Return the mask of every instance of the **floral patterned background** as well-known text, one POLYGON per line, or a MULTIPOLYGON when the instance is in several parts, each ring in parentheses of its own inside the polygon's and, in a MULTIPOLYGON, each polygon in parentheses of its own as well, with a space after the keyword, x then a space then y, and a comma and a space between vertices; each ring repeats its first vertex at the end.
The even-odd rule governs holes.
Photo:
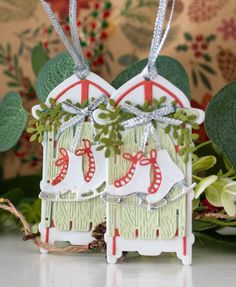
MULTIPOLYGON (((192 90, 192 96, 196 106, 205 107, 212 96, 226 83, 236 79, 236 0, 176 0, 175 14, 172 25, 166 44, 161 53, 175 58, 180 61, 188 72, 192 90)), ((98 73, 110 82, 127 66, 147 56, 153 31, 157 2, 153 0, 79 0, 78 27, 85 56, 90 63, 92 70, 98 73)), ((1 30, 0 63, 1 80, 0 91, 0 99, 9 90, 18 91, 23 99, 25 107, 29 109, 36 100, 34 88, 35 77, 32 69, 31 58, 31 51, 37 45, 41 44, 44 50, 50 58, 64 50, 63 46, 51 26, 38 0, 0 0, 0 22, 1 30)), ((41 169, 41 148, 36 144, 30 144, 28 134, 23 134, 22 138, 14 149, 3 155, 4 166, 3 171, 4 177, 13 177, 18 174, 39 173, 41 169)), ((69 34, 68 17, 68 0, 47 0, 52 6, 61 22, 65 31, 69 34)))

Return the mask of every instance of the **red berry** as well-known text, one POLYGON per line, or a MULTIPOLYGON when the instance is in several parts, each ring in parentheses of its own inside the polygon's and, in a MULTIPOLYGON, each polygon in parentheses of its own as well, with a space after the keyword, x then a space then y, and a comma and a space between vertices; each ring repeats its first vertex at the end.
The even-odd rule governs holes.
POLYGON ((107 38, 107 33, 103 31, 100 36, 101 40, 102 38, 103 40, 107 38))
POLYGON ((77 21, 77 27, 80 27, 81 26, 81 22, 79 21, 77 21))
POLYGON ((97 61, 95 59, 92 63, 92 64, 95 68, 97 65, 97 61))
POLYGON ((100 3, 96 2, 98 3, 95 3, 94 7, 96 8, 94 9, 99 9, 100 7, 100 3))
POLYGON ((203 35, 197 35, 196 38, 197 41, 202 41, 203 39, 203 35))
POLYGON ((104 59, 102 55, 100 55, 97 60, 97 64, 100 65, 102 65, 104 63, 104 59))
POLYGON ((89 58, 93 57, 92 56, 91 52, 89 51, 86 52, 86 57, 89 58))
POLYGON ((92 29, 95 29, 97 25, 98 24, 94 21, 90 23, 92 29))
POLYGON ((109 9, 108 11, 107 9, 103 14, 103 18, 105 18, 109 17, 110 13, 109 9))
POLYGON ((94 43, 95 39, 94 37, 90 37, 90 39, 89 39, 91 43, 94 43))
POLYGON ((68 25, 64 25, 64 28, 66 32, 70 31, 70 26, 68 25))
POLYGON ((206 50, 208 47, 207 43, 202 43, 201 48, 204 50, 206 50))
POLYGON ((198 52, 195 53, 195 57, 201 57, 202 55, 202 53, 198 51, 198 52))
POLYGON ((44 49, 48 49, 48 42, 44 42, 43 45, 44 49))
POLYGON ((197 42, 196 44, 195 42, 192 46, 193 51, 194 50, 197 50, 198 48, 197 42))

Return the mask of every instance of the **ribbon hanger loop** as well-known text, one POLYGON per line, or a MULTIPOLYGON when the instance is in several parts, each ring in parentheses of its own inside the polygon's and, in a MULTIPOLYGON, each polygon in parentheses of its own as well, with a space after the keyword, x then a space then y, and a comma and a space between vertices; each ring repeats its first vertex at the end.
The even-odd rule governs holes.
POLYGON ((164 23, 167 7, 168 0, 160 0, 155 24, 154 29, 153 37, 152 39, 151 46, 146 67, 143 69, 142 73, 145 80, 150 80, 155 78, 158 74, 158 72, 156 66, 156 61, 159 54, 162 48, 167 37, 168 33, 170 29, 170 25, 173 17, 175 2, 175 0, 172 0, 172 4, 170 13, 168 21, 163 36, 162 34, 164 23))
POLYGON ((50 6, 45 0, 40 0, 43 7, 51 23, 59 37, 63 43, 66 49, 72 58, 74 62, 75 66, 75 73, 79 79, 85 79, 89 73, 90 72, 89 68, 85 62, 82 51, 78 34, 77 25, 77 0, 70 0, 69 9, 69 16, 71 36, 72 43, 71 44, 67 37, 50 6))

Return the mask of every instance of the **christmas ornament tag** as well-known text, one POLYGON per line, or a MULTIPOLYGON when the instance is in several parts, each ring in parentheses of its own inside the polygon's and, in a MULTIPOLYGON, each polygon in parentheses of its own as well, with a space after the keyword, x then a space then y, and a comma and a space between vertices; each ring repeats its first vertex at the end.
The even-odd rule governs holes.
POLYGON ((100 77, 90 71, 84 60, 77 31, 76 11, 77 5, 76 0, 70 0, 70 25, 72 44, 68 40, 61 27, 54 15, 48 3, 43 0, 41 2, 52 24, 72 58, 75 64, 75 74, 66 79, 51 91, 46 100, 45 104, 33 107, 32 112, 34 118, 42 120, 50 112, 53 119, 61 115, 60 121, 43 131, 43 177, 40 184, 41 190, 40 197, 42 200, 42 216, 40 226, 41 238, 43 242, 52 244, 56 241, 67 241, 73 244, 81 245, 90 243, 92 239, 90 232, 98 223, 104 221, 105 215, 104 202, 99 198, 100 192, 105 188, 106 174, 104 160, 105 156, 103 151, 97 151, 97 143, 94 138, 96 134, 92 115, 101 103, 106 103, 111 94, 115 91, 113 87, 100 77))
MULTIPOLYGON (((183 92, 159 74, 155 65, 156 59, 168 33, 174 7, 174 0, 166 29, 162 37, 162 28, 165 16, 167 1, 160 1, 157 19, 151 48, 147 65, 142 72, 121 86, 113 95, 108 108, 117 118, 111 118, 107 125, 113 128, 107 143, 109 148, 109 139, 120 144, 119 151, 115 150, 109 157, 107 165, 107 185, 102 197, 107 203, 106 213, 107 225, 106 233, 107 253, 107 261, 114 264, 124 251, 137 251, 142 255, 158 255, 162 252, 175 252, 185 265, 191 264, 191 251, 194 238, 192 232, 192 204, 194 183, 192 185, 191 152, 193 138, 191 128, 204 120, 204 113, 200 110, 191 108, 189 100, 183 92), (117 137, 116 141, 112 138, 117 137)), ((94 115, 99 126, 105 125, 105 121, 101 119, 101 112, 97 111, 94 115)))

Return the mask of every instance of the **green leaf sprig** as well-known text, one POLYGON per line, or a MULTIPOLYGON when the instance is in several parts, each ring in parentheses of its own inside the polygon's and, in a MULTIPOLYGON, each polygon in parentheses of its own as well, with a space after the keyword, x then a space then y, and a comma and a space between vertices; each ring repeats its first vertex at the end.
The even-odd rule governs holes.
MULTIPOLYGON (((58 129, 62 123, 62 119, 64 123, 65 122, 69 120, 70 118, 74 116, 74 115, 62 109, 62 105, 61 103, 57 103, 55 99, 51 98, 49 100, 50 106, 48 106, 44 103, 40 103, 41 110, 37 110, 36 114, 37 112, 38 119, 32 119, 29 123, 30 127, 28 129, 27 127, 27 132, 32 134, 30 141, 32 142, 36 140, 41 144, 43 140, 43 136, 44 132, 49 132, 54 131, 55 133, 59 130, 58 129)), ((81 104, 77 103, 75 105, 80 108, 85 108, 89 102, 85 101, 81 104)), ((71 103, 70 99, 65 101, 71 103)))
POLYGON ((122 137, 121 133, 124 129, 121 123, 123 119, 121 115, 121 108, 115 104, 114 100, 110 99, 109 102, 110 108, 108 109, 104 104, 100 104, 99 108, 102 111, 99 116, 102 119, 106 120, 106 124, 101 124, 95 123, 94 126, 98 131, 97 135, 95 137, 95 141, 99 141, 101 144, 97 149, 97 150, 101 150, 105 149, 105 157, 109 157, 113 151, 116 154, 120 154, 120 146, 123 145, 122 137))
MULTIPOLYGON (((170 133, 174 134, 173 135, 174 139, 176 139, 178 144, 180 147, 179 155, 183 157, 184 162, 187 163, 189 160, 189 154, 193 152, 194 144, 193 146, 193 141, 198 139, 199 135, 196 133, 192 133, 190 128, 187 127, 187 125, 190 125, 193 129, 197 130, 199 129, 199 125, 195 123, 195 121, 197 117, 195 114, 189 113, 183 109, 182 110, 181 108, 176 110, 176 112, 170 117, 183 121, 183 124, 180 126, 167 125, 165 129, 165 132, 169 134, 170 133)), ((175 106, 176 106, 176 102, 171 103, 175 106)))
MULTIPOLYGON (((98 150, 105 149, 105 156, 108 157, 110 156, 112 151, 116 154, 120 154, 120 148, 123 144, 122 137, 121 133, 124 129, 121 123, 126 120, 133 118, 136 115, 123 111, 118 105, 117 107, 113 100, 109 101, 110 108, 108 108, 103 104, 99 105, 102 111, 98 117, 107 121, 103 124, 95 123, 95 129, 99 130, 97 136, 96 134, 95 140, 101 142, 101 144, 98 148, 98 150)), ((189 153, 191 153, 193 149, 193 140, 196 140, 198 138, 198 134, 192 134, 189 128, 186 127, 186 123, 190 125, 195 129, 199 129, 199 126, 195 123, 196 115, 187 112, 183 109, 177 109, 176 112, 168 116, 184 121, 181 126, 172 126, 170 125, 166 126, 165 131, 167 133, 173 133, 173 136, 181 147, 180 150, 180 155, 184 157, 184 162, 187 162, 189 159, 189 153)), ((147 101, 142 105, 136 105, 137 108, 144 112, 151 112, 161 107, 166 101, 166 97, 162 96, 159 100, 155 99, 154 98, 151 106, 147 101)), ((153 124, 156 128, 156 122, 154 119, 153 124)), ((176 107, 176 102, 171 103, 176 107)), ((127 101, 126 104, 132 104, 127 101)))

